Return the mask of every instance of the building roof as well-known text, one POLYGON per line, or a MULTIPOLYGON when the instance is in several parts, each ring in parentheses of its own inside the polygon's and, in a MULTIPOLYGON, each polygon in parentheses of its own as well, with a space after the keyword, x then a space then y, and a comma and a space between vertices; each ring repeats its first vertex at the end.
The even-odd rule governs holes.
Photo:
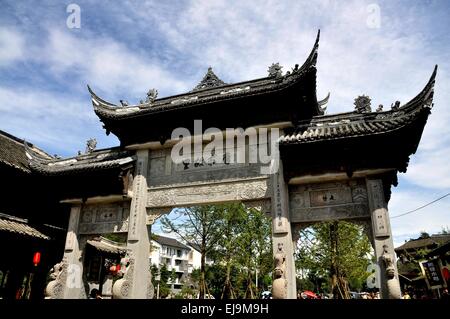
MULTIPOLYGON (((190 92, 182 94, 171 96, 133 105, 121 106, 106 101, 97 96, 88 85, 88 89, 91 95, 94 110, 100 119, 122 119, 183 108, 219 100, 233 99, 247 95, 252 95, 268 91, 275 91, 291 85, 300 79, 311 67, 315 67, 317 60, 318 48, 320 33, 320 29, 314 45, 310 54, 302 66, 294 68, 292 72, 288 72, 284 75, 278 75, 274 74, 267 77, 248 81, 231 84, 226 84, 215 75, 210 66, 207 73, 197 86, 190 92)), ((318 107, 317 112, 323 114, 318 107)))
POLYGON ((87 243, 93 247, 97 250, 101 252, 112 254, 117 254, 121 255, 125 254, 127 249, 126 244, 113 241, 110 240, 106 238, 100 236, 91 240, 87 240, 87 243))
POLYGON ((395 249, 396 252, 400 252, 404 250, 417 249, 426 248, 430 248, 430 246, 434 246, 437 247, 446 244, 450 242, 450 234, 437 234, 429 237, 421 238, 410 240, 395 249))
POLYGON ((156 238, 154 240, 161 245, 185 249, 191 249, 176 239, 159 235, 155 234, 156 236, 156 238))
POLYGON ((0 232, 15 233, 27 237, 41 239, 48 240, 51 238, 29 225, 27 220, 12 216, 0 213, 0 232))
POLYGON ((427 257, 432 257, 437 256, 444 255, 449 252, 450 252, 450 240, 446 243, 431 251, 431 252, 427 254, 427 257))
POLYGON ((201 82, 192 90, 185 93, 167 97, 157 98, 157 92, 154 88, 147 93, 148 98, 136 104, 121 103, 115 104, 102 99, 88 86, 89 91, 95 113, 103 123, 107 134, 112 133, 117 136, 123 146, 159 141, 161 144, 170 139, 174 129, 180 127, 186 128, 192 132, 194 128, 194 120, 201 119, 204 127, 213 127, 223 130, 230 127, 251 127, 259 125, 284 125, 313 117, 324 113, 323 109, 317 100, 316 93, 316 68, 319 40, 319 32, 313 47, 305 62, 301 66, 297 64, 289 71, 283 74, 278 63, 270 65, 268 72, 269 76, 237 83, 227 84, 218 78, 210 67, 201 82))
POLYGON ((43 157, 50 158, 50 156, 30 143, 29 143, 10 134, 0 130, 0 163, 5 164, 15 169, 17 169, 26 173, 29 173, 30 171, 29 163, 25 153, 25 145, 28 145, 29 148, 34 150, 34 152, 38 153, 43 157))
POLYGON ((390 110, 384 111, 366 112, 359 110, 352 112, 322 116, 316 116, 305 126, 299 126, 296 132, 281 136, 279 140, 281 145, 292 144, 314 143, 319 141, 341 139, 369 135, 381 134, 396 131, 413 123, 424 116, 427 117, 432 107, 435 80, 437 69, 436 65, 428 82, 422 91, 413 99, 402 106, 395 107, 390 110))
POLYGON ((129 165, 135 161, 135 157, 131 152, 123 150, 117 147, 93 151, 93 152, 69 158, 62 159, 48 158, 43 157, 25 144, 25 149, 29 164, 30 169, 44 175, 66 175, 75 174, 80 172, 99 171, 122 167, 129 165))
POLYGON ((131 152, 122 150, 117 147, 93 151, 92 153, 84 154, 73 157, 63 159, 53 157, 48 154, 34 145, 5 132, 0 130, 0 162, 26 173, 36 172, 45 175, 64 175, 86 171, 97 171, 120 167, 134 162, 135 158, 131 152))

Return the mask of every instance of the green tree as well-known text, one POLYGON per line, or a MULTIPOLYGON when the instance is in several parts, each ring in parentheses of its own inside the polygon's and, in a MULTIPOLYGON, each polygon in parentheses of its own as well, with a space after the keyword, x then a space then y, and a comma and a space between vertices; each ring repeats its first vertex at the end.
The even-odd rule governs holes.
POLYGON ((206 268, 206 255, 209 255, 217 244, 222 235, 223 210, 219 206, 209 205, 180 209, 175 211, 176 216, 170 220, 168 216, 164 216, 161 220, 163 231, 168 232, 175 232, 183 240, 188 243, 198 245, 201 255, 201 261, 199 285, 199 298, 203 300, 207 289, 205 278, 206 268))
POLYGON ((170 292, 170 288, 169 281, 171 274, 172 273, 168 270, 166 265, 164 263, 160 268, 160 270, 154 263, 151 267, 152 281, 152 283, 156 289, 158 283, 156 280, 159 272, 159 279, 160 277, 159 286, 159 296, 160 298, 164 298, 168 296, 170 292))
MULTIPOLYGON (((367 237, 364 233, 362 227, 345 221, 332 221, 313 225, 311 227, 300 232, 300 239, 297 247, 296 264, 298 269, 304 274, 303 279, 308 278, 315 278, 312 282, 316 281, 319 282, 318 278, 329 278, 329 288, 335 297, 345 299, 349 298, 349 289, 361 289, 368 275, 366 271, 370 260, 371 245, 367 237)), ((319 288, 319 283, 314 285, 318 291, 325 285, 322 281, 319 288)))
POLYGON ((256 286, 256 278, 258 278, 258 286, 262 283, 264 283, 263 278, 273 270, 273 257, 271 235, 271 219, 267 217, 264 213, 256 209, 252 208, 246 211, 246 216, 244 221, 241 225, 238 240, 240 247, 238 255, 239 264, 245 272, 245 280, 247 288, 244 295, 245 298, 258 298, 259 292, 259 287, 256 286))
POLYGON ((257 298, 259 290, 255 283, 257 279, 258 285, 266 287, 271 284, 272 259, 271 228, 271 220, 263 213, 256 209, 248 209, 241 203, 223 205, 223 211, 222 236, 214 252, 214 256, 215 262, 223 266, 225 273, 224 281, 222 285, 221 298, 257 298))

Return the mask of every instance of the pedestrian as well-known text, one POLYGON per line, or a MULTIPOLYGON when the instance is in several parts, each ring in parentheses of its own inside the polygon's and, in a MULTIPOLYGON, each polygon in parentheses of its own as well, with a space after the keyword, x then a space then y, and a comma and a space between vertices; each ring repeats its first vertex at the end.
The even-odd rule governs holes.
POLYGON ((103 299, 101 295, 99 290, 97 288, 93 288, 90 293, 90 298, 88 299, 103 299))

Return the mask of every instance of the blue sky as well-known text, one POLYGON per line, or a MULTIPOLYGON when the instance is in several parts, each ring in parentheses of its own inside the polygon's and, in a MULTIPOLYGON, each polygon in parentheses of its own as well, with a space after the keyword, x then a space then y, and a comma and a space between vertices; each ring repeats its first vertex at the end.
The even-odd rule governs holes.
MULTIPOLYGON (((160 97, 184 92, 194 87, 210 65, 225 82, 236 82, 265 76, 271 62, 280 62, 285 71, 304 61, 312 46, 318 27, 321 31, 318 66, 318 93, 319 99, 331 91, 328 114, 352 110, 354 98, 362 94, 370 95, 373 105, 383 104, 386 108, 394 101, 407 102, 423 88, 435 64, 439 64, 435 93, 434 107, 417 152, 411 159, 408 173, 400 175, 399 186, 394 188, 390 208, 391 215, 396 215, 417 207, 450 191, 450 109, 446 102, 450 100, 449 88, 450 8, 448 1, 244 1, 19 1, 0 0, 0 129, 32 142, 52 154, 72 156, 85 148, 85 141, 92 137, 97 139, 99 148, 118 145, 115 136, 106 136, 92 108, 86 84, 90 84, 97 93, 108 101, 118 102, 119 98, 135 102, 144 97, 149 88, 158 88, 160 97), (81 29, 69 29, 65 23, 69 14, 66 9, 71 2, 81 7, 81 29)), ((421 231, 438 232, 444 226, 450 226, 450 199, 448 198, 417 212, 391 221, 396 244, 416 235, 421 231)))

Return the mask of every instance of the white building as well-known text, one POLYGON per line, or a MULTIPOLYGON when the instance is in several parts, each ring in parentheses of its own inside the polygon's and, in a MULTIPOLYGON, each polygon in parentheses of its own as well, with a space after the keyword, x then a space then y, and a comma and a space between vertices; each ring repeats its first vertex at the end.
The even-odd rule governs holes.
MULTIPOLYGON (((176 239, 159 235, 158 234, 156 239, 152 241, 152 246, 150 256, 150 260, 151 264, 156 266, 159 270, 164 264, 169 271, 175 271, 177 277, 174 282, 170 282, 172 291, 177 293, 182 287, 185 281, 194 269, 199 269, 201 266, 201 255, 200 250, 197 245, 192 244, 190 245, 185 245, 176 239)), ((206 257, 206 263, 211 266, 212 260, 206 257)))
POLYGON ((151 264, 157 266, 159 270, 164 264, 170 272, 175 271, 177 277, 174 282, 169 282, 171 285, 171 289, 175 292, 182 288, 183 284, 183 280, 191 271, 189 265, 189 254, 192 249, 175 239, 158 235, 156 239, 152 241, 152 246, 150 256, 150 260, 151 264))

